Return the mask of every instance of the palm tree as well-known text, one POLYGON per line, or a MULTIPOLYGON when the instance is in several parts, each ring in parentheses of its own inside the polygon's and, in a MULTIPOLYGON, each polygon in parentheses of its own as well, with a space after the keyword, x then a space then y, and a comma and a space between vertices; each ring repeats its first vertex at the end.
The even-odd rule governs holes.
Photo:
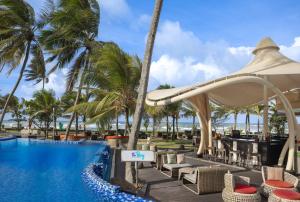
POLYGON ((59 101, 57 100, 56 99, 53 91, 41 90, 36 92, 33 95, 33 99, 30 100, 25 102, 26 108, 32 122, 38 127, 42 130, 44 131, 45 137, 46 138, 48 138, 48 132, 50 125, 53 120, 53 117, 54 109, 59 107, 59 101))
POLYGON ((164 115, 164 107, 162 106, 156 106, 154 107, 146 105, 145 108, 145 113, 149 115, 151 118, 152 116, 152 136, 155 136, 156 130, 156 126, 160 120, 164 115))
POLYGON ((175 127, 176 125, 177 137, 178 135, 178 121, 181 109, 181 104, 183 103, 179 102, 176 102, 171 104, 166 107, 169 114, 172 118, 172 134, 171 139, 174 140, 175 138, 175 127))
MULTIPOLYGON (((91 57, 93 50, 101 48, 102 43, 94 41, 98 34, 98 29, 100 18, 100 10, 97 0, 58 0, 57 7, 51 14, 47 16, 48 22, 48 29, 42 31, 40 40, 42 41, 46 49, 52 56, 47 61, 56 61, 56 63, 50 71, 50 73, 54 71, 58 68, 62 68, 73 61, 68 73, 66 90, 71 91, 76 83, 78 83, 78 88, 74 106, 78 104, 80 97, 82 86, 86 82, 85 77, 86 74, 91 67, 91 57)), ((75 112, 73 112, 67 127, 66 136, 67 140, 70 131, 71 125, 75 117, 75 112)))
POLYGON ((285 126, 287 122, 287 118, 285 114, 284 113, 280 113, 277 108, 276 103, 272 102, 271 103, 269 107, 270 114, 268 115, 270 116, 269 123, 269 127, 270 131, 272 131, 276 133, 277 135, 281 135, 285 133, 285 126))
POLYGON ((193 137, 195 135, 196 127, 195 123, 196 119, 197 113, 194 109, 190 103, 186 102, 185 102, 182 107, 183 115, 183 116, 187 118, 192 117, 192 130, 191 132, 193 137))
MULTIPOLYGON (((64 93, 60 100, 60 106, 64 112, 65 112, 74 105, 74 103, 76 99, 77 93, 74 91, 69 91, 64 93)), ((75 113, 75 133, 77 136, 78 132, 78 124, 79 114, 77 113, 75 113)), ((83 97, 82 95, 79 99, 78 103, 82 102, 83 101, 83 97)))
POLYGON ((256 105, 255 107, 254 105, 253 111, 256 113, 257 117, 257 131, 259 134, 260 130, 260 122, 259 118, 261 117, 264 107, 264 105, 256 105))
POLYGON ((94 69, 90 72, 93 76, 91 83, 98 88, 92 90, 95 100, 91 102, 86 102, 72 107, 69 111, 84 113, 90 118, 89 123, 98 121, 109 113, 115 114, 124 113, 126 123, 125 125, 127 130, 124 132, 129 133, 129 120, 130 112, 134 107, 136 101, 138 82, 139 83, 141 63, 137 57, 133 57, 124 52, 116 44, 106 44, 101 51, 101 55, 100 59, 96 54, 93 63, 94 69))
MULTIPOLYGON (((170 105, 166 105, 168 106, 164 107, 164 114, 166 118, 167 135, 167 139, 169 136, 169 117, 171 112, 170 111, 171 107, 170 105)), ((167 89, 174 88, 174 87, 168 84, 162 84, 164 85, 160 85, 156 88, 159 90, 160 89, 167 89)))
MULTIPOLYGON (((17 130, 20 130, 21 128, 21 121, 24 117, 25 113, 24 108, 24 99, 19 100, 18 97, 14 96, 12 96, 8 104, 7 111, 8 112, 10 113, 13 120, 17 122, 17 130)), ((3 101, 7 100, 9 94, 2 98, 3 101)))
POLYGON ((241 109, 239 108, 232 108, 230 111, 230 113, 234 115, 234 125, 233 130, 236 130, 237 128, 237 121, 238 115, 241 111, 241 109))
POLYGON ((23 0, 0 0, 0 30, 1 28, 0 37, 0 72, 4 66, 8 66, 8 72, 9 74, 17 68, 21 64, 21 68, 16 82, 5 102, 0 120, 0 125, 2 125, 3 120, 7 110, 10 100, 18 87, 21 80, 27 64, 29 58, 30 52, 32 47, 40 48, 39 42, 37 40, 36 33, 39 27, 39 23, 36 19, 34 10, 28 3, 23 0))
POLYGON ((212 126, 216 132, 218 126, 224 125, 223 124, 228 118, 230 114, 230 111, 225 106, 219 105, 221 106, 211 103, 210 102, 211 118, 212 126))
POLYGON ((31 53, 33 57, 29 66, 28 65, 29 69, 26 69, 25 72, 26 81, 31 81, 35 80, 36 82, 35 84, 42 82, 42 90, 44 90, 45 83, 48 83, 48 78, 46 74, 46 67, 43 53, 42 49, 36 46, 33 46, 31 52, 31 53))
MULTIPOLYGON (((128 146, 127 149, 130 150, 134 149, 136 147, 138 134, 140 127, 142 117, 147 90, 149 77, 150 68, 154 43, 160 16, 163 0, 156 0, 155 6, 153 14, 152 21, 149 33, 144 56, 144 60, 142 68, 140 83, 137 102, 134 114, 132 128, 129 138, 128 146)), ((132 167, 131 163, 127 163, 126 166, 126 180, 132 183, 134 178, 133 168, 132 167)))
POLYGON ((244 111, 246 115, 245 128, 245 133, 248 134, 246 133, 250 132, 250 114, 254 113, 253 108, 254 107, 249 107, 249 106, 245 108, 244 107, 243 113, 244 111))

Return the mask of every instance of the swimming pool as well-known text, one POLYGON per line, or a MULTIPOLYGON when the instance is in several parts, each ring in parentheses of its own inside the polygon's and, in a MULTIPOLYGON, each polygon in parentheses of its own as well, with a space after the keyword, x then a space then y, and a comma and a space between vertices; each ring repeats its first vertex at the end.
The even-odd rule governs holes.
POLYGON ((93 192, 82 179, 81 175, 84 169, 90 164, 99 160, 99 153, 104 150, 106 146, 102 144, 56 144, 38 143, 23 139, 14 139, 12 140, 0 141, 0 202, 26 202, 49 201, 53 202, 60 201, 64 202, 101 201, 101 197, 97 196, 93 192))

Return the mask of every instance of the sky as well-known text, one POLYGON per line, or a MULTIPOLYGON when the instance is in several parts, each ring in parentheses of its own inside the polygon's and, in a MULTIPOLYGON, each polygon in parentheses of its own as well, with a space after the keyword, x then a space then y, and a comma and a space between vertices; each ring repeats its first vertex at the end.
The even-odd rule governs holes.
MULTIPOLYGON (((292 59, 300 61, 300 31, 299 27, 300 17, 300 2, 296 0, 228 0, 224 1, 214 0, 165 0, 163 6, 154 49, 150 73, 149 90, 155 89, 158 85, 167 83, 177 87, 205 81, 220 77, 240 69, 250 61, 252 57, 251 51, 262 37, 270 36, 280 47, 282 52, 292 59)), ((98 39, 104 41, 111 41, 115 42, 128 53, 143 58, 147 34, 150 24, 154 4, 154 0, 99 0, 101 11, 101 16, 98 39)), ((65 78, 67 68, 50 75, 46 88, 55 90, 57 97, 65 91, 65 78)), ((8 77, 4 70, 0 75, 0 95, 9 92, 17 78, 18 69, 8 77)), ((30 98, 34 91, 41 89, 41 85, 22 81, 15 95, 30 98)), ((37 12, 43 7, 43 0, 28 0, 37 12)))

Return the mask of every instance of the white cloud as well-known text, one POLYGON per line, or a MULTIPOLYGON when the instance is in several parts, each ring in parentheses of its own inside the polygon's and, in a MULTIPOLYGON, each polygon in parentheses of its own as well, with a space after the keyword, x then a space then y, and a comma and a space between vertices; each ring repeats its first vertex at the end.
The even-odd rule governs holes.
MULTIPOLYGON (((157 87, 157 84, 163 84, 167 83, 176 86, 182 86, 213 79, 218 77, 223 76, 238 70, 250 62, 253 56, 252 51, 254 47, 248 46, 240 46, 236 47, 232 46, 225 41, 220 40, 212 42, 203 42, 192 32, 182 28, 179 22, 165 21, 160 26, 157 35, 154 53, 154 60, 152 63, 150 73, 150 84, 149 89, 151 90, 157 87)), ((295 37, 293 44, 286 46, 280 46, 281 52, 292 59, 300 61, 300 37, 295 37)))
POLYGON ((185 58, 182 60, 170 57, 169 55, 162 55, 158 61, 154 61, 151 66, 150 74, 152 78, 156 79, 158 81, 162 84, 166 83, 175 86, 185 85, 194 83, 194 81, 199 81, 199 79, 208 80, 219 76, 223 73, 218 67, 213 65, 205 64, 198 62, 192 58, 185 58))
POLYGON ((105 14, 103 16, 111 18, 121 19, 125 17, 131 16, 131 10, 126 0, 99 0, 99 3, 102 10, 105 14))

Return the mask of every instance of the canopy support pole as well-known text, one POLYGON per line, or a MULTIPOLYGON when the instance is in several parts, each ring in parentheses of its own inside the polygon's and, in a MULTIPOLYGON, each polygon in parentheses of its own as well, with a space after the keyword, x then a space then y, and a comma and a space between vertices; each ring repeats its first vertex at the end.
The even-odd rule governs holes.
MULTIPOLYGON (((263 136, 265 140, 268 139, 269 135, 268 126, 268 87, 265 85, 263 85, 263 106, 264 104, 263 113, 263 121, 264 125, 263 132, 263 136)), ((268 81, 267 76, 264 76, 264 80, 267 81, 268 81)))
POLYGON ((201 135, 200 144, 197 153, 198 155, 203 154, 203 153, 208 147, 211 148, 212 140, 211 125, 210 116, 209 99, 206 93, 200 95, 189 98, 188 100, 196 111, 197 111, 197 116, 199 120, 199 123, 201 123, 201 135))

